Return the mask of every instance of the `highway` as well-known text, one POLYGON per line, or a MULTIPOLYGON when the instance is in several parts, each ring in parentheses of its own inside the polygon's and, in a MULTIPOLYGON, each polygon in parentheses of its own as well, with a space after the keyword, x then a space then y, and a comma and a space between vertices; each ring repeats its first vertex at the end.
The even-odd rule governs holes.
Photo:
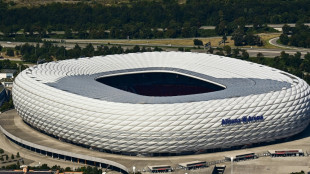
POLYGON ((278 45, 277 41, 279 38, 280 37, 275 37, 277 38, 274 38, 270 40, 269 39, 269 43, 275 46, 285 49, 298 50, 296 51, 310 52, 310 49, 308 48, 302 48, 298 47, 290 46, 279 44, 278 45))

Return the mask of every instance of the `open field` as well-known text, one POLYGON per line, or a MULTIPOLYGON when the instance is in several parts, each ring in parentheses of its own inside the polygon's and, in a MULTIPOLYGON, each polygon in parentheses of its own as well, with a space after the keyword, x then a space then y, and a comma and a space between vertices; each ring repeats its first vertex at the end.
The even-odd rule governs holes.
MULTIPOLYGON (((181 38, 179 39, 133 39, 135 40, 127 39, 113 39, 93 40, 71 39, 66 40, 66 43, 88 43, 107 44, 111 44, 132 45, 136 45, 155 46, 153 45, 168 47, 194 47, 194 45, 193 40, 196 38, 181 38)), ((260 35, 264 43, 264 46, 260 47, 256 46, 244 46, 239 48, 266 48, 270 49, 275 48, 280 48, 271 44, 270 45, 269 40, 276 37, 279 37, 280 34, 277 33, 267 34, 264 33, 260 35)), ((211 42, 211 46, 214 47, 222 47, 225 45, 224 44, 219 45, 219 43, 222 39, 222 37, 210 37, 206 38, 198 38, 196 39, 202 40, 204 44, 208 42, 211 42)), ((231 40, 231 36, 227 37, 226 45, 228 45, 234 48, 234 42, 235 41, 231 40)), ((49 40, 54 40, 52 39, 46 39, 49 40)))
POLYGON ((264 34, 259 34, 261 38, 263 41, 264 45, 263 47, 267 49, 267 48, 270 49, 279 48, 279 47, 272 45, 269 43, 269 40, 273 38, 279 37, 281 34, 282 33, 267 34, 266 34, 262 33, 264 34))
MULTIPOLYGON (((182 47, 192 47, 194 46, 193 41, 194 38, 185 38, 183 39, 142 39, 134 40, 128 39, 130 40, 124 39, 99 40, 101 41, 98 40, 98 44, 112 44, 131 45, 136 45, 134 44, 141 45, 146 45, 144 46, 153 45, 163 46, 182 47)), ((222 37, 211 37, 209 38, 198 38, 198 39, 203 41, 203 43, 211 42, 211 45, 214 46, 218 46, 219 41, 223 40, 220 38, 222 37)), ((86 40, 77 40, 73 39, 75 40, 66 40, 67 43, 71 42, 84 41, 87 43, 89 42, 86 40)), ((234 46, 233 45, 233 41, 230 40, 230 38, 229 36, 226 45, 234 46)))

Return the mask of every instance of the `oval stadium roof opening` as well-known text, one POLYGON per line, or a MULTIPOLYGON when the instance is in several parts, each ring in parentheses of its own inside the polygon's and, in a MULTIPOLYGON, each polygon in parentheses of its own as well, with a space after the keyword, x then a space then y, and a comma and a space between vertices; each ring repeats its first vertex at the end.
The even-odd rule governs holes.
POLYGON ((166 72, 139 72, 141 73, 124 74, 120 75, 116 75, 105 77, 101 77, 96 79, 97 81, 110 86, 129 92, 140 95, 149 96, 175 96, 195 94, 205 93, 217 91, 225 89, 224 87, 216 85, 216 84, 205 81, 192 77, 176 73, 166 72))

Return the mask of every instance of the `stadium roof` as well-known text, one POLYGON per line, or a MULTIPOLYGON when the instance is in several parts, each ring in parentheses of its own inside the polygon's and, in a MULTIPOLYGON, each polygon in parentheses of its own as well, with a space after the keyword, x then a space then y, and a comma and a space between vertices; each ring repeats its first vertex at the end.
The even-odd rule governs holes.
POLYGON ((26 72, 30 77, 41 83, 57 89, 90 98, 112 102, 124 103, 143 104, 183 103, 204 101, 221 99, 253 95, 278 91, 289 88, 296 79, 292 76, 286 73, 266 66, 239 60, 214 55, 198 53, 162 52, 146 52, 148 53, 101 56, 90 58, 82 58, 50 63, 42 64, 29 69, 26 72), (124 91, 101 83, 94 80, 100 77, 130 73, 136 73, 138 72, 168 72, 181 74, 217 84, 226 88, 223 90, 214 92, 190 95, 162 97, 144 96, 124 91))

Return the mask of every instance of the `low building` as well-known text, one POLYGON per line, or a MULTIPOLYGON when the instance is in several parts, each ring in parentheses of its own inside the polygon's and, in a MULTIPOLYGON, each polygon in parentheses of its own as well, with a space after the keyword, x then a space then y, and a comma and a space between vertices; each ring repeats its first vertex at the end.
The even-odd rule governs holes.
POLYGON ((192 162, 180 163, 179 162, 179 167, 183 169, 188 170, 202 168, 207 167, 207 165, 206 161, 190 161, 192 162))
POLYGON ((268 154, 269 153, 271 157, 278 157, 293 156, 304 156, 304 151, 303 153, 302 149, 283 149, 281 150, 268 150, 268 154))
POLYGON ((216 165, 215 164, 214 169, 212 173, 220 174, 224 174, 226 167, 226 165, 216 165))
POLYGON ((9 100, 9 96, 7 91, 1 83, 0 86, 0 105, 1 107, 3 103, 8 101, 9 100))
POLYGON ((231 161, 237 162, 239 161, 253 159, 258 158, 256 154, 255 156, 255 153, 251 152, 239 152, 235 154, 233 154, 230 156, 226 156, 225 159, 231 161))
POLYGON ((0 79, 4 79, 8 78, 9 79, 14 78, 14 73, 16 73, 16 70, 14 69, 2 69, 0 72, 0 79))
POLYGON ((148 167, 150 171, 150 172, 155 173, 171 172, 173 171, 172 167, 168 165, 159 165, 155 166, 148 166, 148 167))
POLYGON ((13 82, 11 81, 4 81, 0 83, 6 88, 12 88, 13 86, 13 82))

